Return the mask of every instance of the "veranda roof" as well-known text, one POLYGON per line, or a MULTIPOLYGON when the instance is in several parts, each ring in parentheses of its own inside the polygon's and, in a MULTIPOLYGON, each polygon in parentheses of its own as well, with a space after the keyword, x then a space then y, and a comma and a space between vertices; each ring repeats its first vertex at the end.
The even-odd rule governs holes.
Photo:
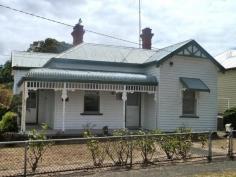
POLYGON ((155 85, 159 84, 155 76, 143 74, 129 73, 112 72, 98 71, 93 71, 73 70, 55 69, 43 68, 40 68, 36 69, 32 69, 27 73, 25 77, 22 78, 18 84, 19 86, 24 80, 31 81, 45 81, 66 82, 73 82, 94 83, 100 83, 120 84, 141 85, 155 85))
POLYGON ((184 87, 188 90, 200 91, 205 92, 210 92, 210 90, 206 84, 201 80, 197 78, 192 78, 180 77, 180 80, 184 87))

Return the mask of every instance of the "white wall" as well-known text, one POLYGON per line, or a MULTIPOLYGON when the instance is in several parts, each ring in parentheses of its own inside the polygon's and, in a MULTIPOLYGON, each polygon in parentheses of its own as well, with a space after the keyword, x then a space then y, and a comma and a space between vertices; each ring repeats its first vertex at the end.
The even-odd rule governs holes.
POLYGON ((157 113, 158 113, 156 108, 158 107, 158 101, 157 103, 154 99, 154 94, 150 94, 146 93, 144 97, 144 113, 143 128, 146 129, 153 130, 151 129, 156 129, 157 127, 157 113))
POLYGON ((23 76, 25 76, 25 74, 29 71, 27 70, 13 70, 13 77, 14 81, 13 90, 13 94, 19 94, 20 92, 20 90, 17 86, 18 82, 20 81, 23 76))
MULTIPOLYGON (((156 101, 154 100, 155 94, 151 94, 145 93, 143 99, 144 103, 143 104, 144 108, 143 109, 144 112, 143 117, 143 128, 148 129, 156 129, 158 128, 159 120, 159 98, 158 100, 159 95, 159 91, 157 90, 156 96, 157 94, 157 99, 156 101)), ((160 79, 160 68, 155 65, 152 65, 145 68, 145 73, 148 74, 155 76, 156 76, 158 83, 160 79)), ((159 84, 157 88, 158 90, 159 88, 159 84)))
MULTIPOLYGON (((69 100, 67 103, 66 101, 65 125, 65 129, 83 129, 86 124, 91 123, 91 125, 95 125, 94 129, 102 129, 103 126, 108 126, 110 130, 111 129, 115 129, 122 128, 123 123, 122 107, 123 103, 122 100, 116 100, 116 95, 111 93, 112 92, 100 92, 100 112, 104 115, 80 115, 80 113, 83 113, 83 109, 84 91, 76 91, 74 92, 68 92, 69 100)), ((55 110, 54 129, 62 129, 62 108, 61 93, 62 92, 59 91, 55 92, 55 110)))
POLYGON ((217 112, 217 68, 211 61, 206 59, 175 56, 163 63, 160 67, 159 92, 159 117, 158 124, 159 128, 165 131, 172 131, 181 126, 190 127, 194 130, 216 130, 217 118, 216 120, 217 112), (202 80, 210 89, 210 93, 206 92, 199 92, 198 97, 197 113, 200 118, 179 118, 182 114, 182 99, 181 92, 182 86, 179 80, 179 77, 187 77, 198 78, 202 80), (173 66, 169 66, 169 61, 173 61, 173 66))

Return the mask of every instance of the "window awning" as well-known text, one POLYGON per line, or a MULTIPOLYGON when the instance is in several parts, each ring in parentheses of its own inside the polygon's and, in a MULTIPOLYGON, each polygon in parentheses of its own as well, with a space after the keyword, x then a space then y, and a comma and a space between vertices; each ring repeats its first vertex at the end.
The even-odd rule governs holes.
POLYGON ((206 84, 201 80, 197 78, 192 78, 180 77, 180 81, 187 90, 191 90, 205 92, 210 92, 210 90, 206 84))

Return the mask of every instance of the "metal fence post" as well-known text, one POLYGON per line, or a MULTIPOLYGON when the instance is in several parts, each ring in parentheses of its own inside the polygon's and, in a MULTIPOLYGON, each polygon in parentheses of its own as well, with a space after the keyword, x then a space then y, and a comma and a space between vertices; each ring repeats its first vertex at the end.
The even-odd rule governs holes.
POLYGON ((228 151, 228 155, 230 159, 231 159, 235 158, 233 156, 233 130, 231 130, 229 134, 229 138, 228 151))
POLYGON ((28 145, 28 141, 25 141, 24 148, 24 177, 28 176, 27 175, 27 155, 28 145))
POLYGON ((209 133, 208 142, 208 158, 207 156, 208 162, 210 162, 212 161, 212 132, 209 133))

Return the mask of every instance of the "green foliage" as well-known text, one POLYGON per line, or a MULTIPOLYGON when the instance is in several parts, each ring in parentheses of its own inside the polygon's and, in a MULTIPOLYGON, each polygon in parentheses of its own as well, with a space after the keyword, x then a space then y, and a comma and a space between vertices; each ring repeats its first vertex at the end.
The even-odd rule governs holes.
POLYGON ((48 148, 53 144, 48 142, 42 141, 36 141, 39 140, 45 140, 47 139, 46 134, 46 132, 48 128, 47 124, 42 124, 42 130, 40 131, 38 131, 34 129, 31 131, 30 132, 28 136, 29 138, 29 147, 28 151, 27 160, 31 167, 32 172, 35 172, 37 168, 40 161, 42 161, 42 159, 43 155, 47 149, 48 148))
POLYGON ((171 135, 164 135, 163 137, 162 135, 159 141, 161 147, 165 153, 168 159, 171 160, 173 159, 175 154, 176 154, 177 141, 175 136, 171 135))
POLYGON ((22 100, 21 95, 13 95, 10 106, 10 110, 17 113, 19 116, 20 113, 18 107, 22 105, 21 104, 22 100))
POLYGON ((89 150, 91 154, 93 161, 94 166, 102 166, 103 163, 105 159, 106 155, 106 151, 105 144, 100 142, 97 140, 92 139, 93 137, 94 139, 94 137, 91 132, 92 131, 85 131, 84 133, 84 137, 87 138, 92 138, 88 140, 87 141, 86 143, 89 150))
POLYGON ((228 109, 224 112, 223 119, 224 125, 227 124, 231 123, 233 125, 231 125, 235 130, 236 126, 236 107, 233 107, 228 109))
POLYGON ((153 156, 156 150, 155 141, 155 139, 153 137, 149 136, 149 137, 144 135, 149 135, 151 134, 150 132, 138 131, 138 135, 142 135, 144 136, 139 137, 137 141, 137 146, 140 151, 141 151, 141 155, 143 159, 143 163, 148 164, 146 163, 150 163, 153 156))
POLYGON ((0 122, 0 131, 3 132, 16 132, 18 131, 17 122, 17 115, 15 113, 11 112, 7 112, 2 118, 2 120, 0 122))
POLYGON ((128 163, 132 165, 132 157, 134 146, 134 141, 130 140, 127 138, 123 138, 123 136, 129 135, 129 132, 126 130, 121 129, 119 130, 115 130, 112 135, 115 136, 122 136, 122 138, 115 139, 111 141, 108 141, 106 145, 106 152, 109 157, 113 162, 116 165, 127 165, 128 163))
POLYGON ((12 71, 11 65, 11 61, 9 60, 8 62, 7 60, 3 67, 4 68, 0 69, 0 83, 8 83, 13 82, 12 71))
POLYGON ((181 158, 185 160, 188 156, 191 148, 192 146, 192 130, 191 128, 181 127, 177 129, 176 128, 176 133, 183 133, 185 134, 177 135, 176 136, 176 155, 180 156, 181 158))
POLYGON ((72 47, 72 45, 64 42, 60 42, 55 39, 49 38, 48 38, 43 41, 37 41, 33 42, 33 43, 27 51, 31 52, 35 52, 52 53, 59 53, 63 52, 68 49, 72 47))
POLYGON ((8 108, 4 105, 0 103, 0 122, 2 120, 2 116, 8 111, 8 108))

